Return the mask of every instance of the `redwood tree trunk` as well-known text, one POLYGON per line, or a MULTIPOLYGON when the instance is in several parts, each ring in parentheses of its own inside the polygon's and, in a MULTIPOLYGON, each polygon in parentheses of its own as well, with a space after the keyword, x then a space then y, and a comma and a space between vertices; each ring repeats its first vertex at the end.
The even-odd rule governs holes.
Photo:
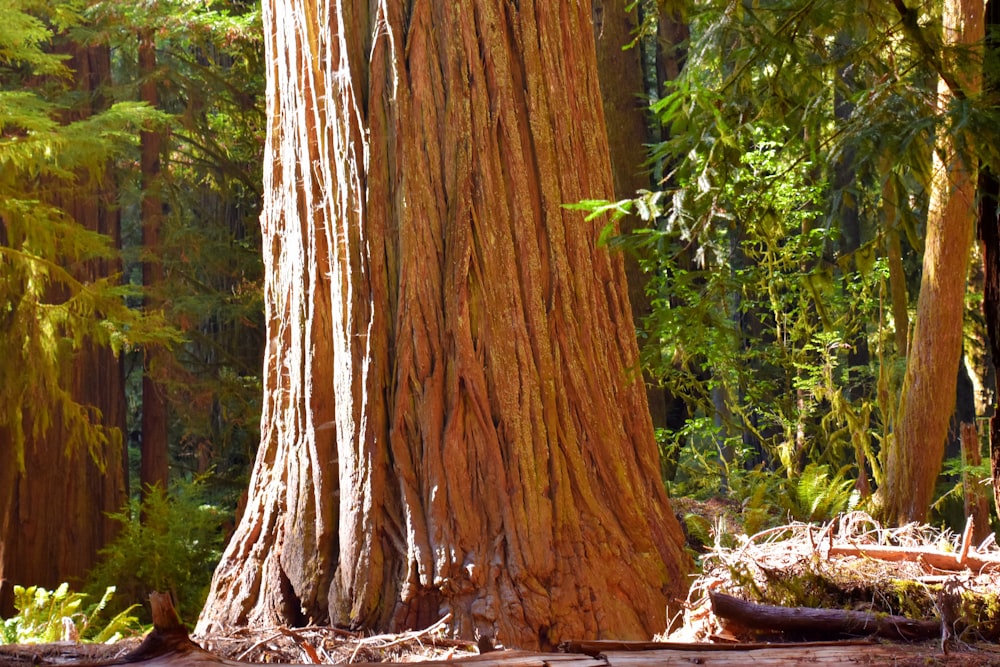
MULTIPOLYGON (((157 359, 164 351, 151 345, 144 351, 143 360, 140 477, 140 487, 144 496, 150 487, 158 486, 167 492, 169 473, 167 410, 167 399, 164 387, 156 381, 157 359)), ((163 266, 159 256, 163 208, 159 190, 160 157, 163 138, 160 131, 144 131, 140 133, 141 171, 143 193, 141 207, 143 252, 145 256, 142 266, 143 285, 146 290, 145 304, 147 308, 155 308, 156 300, 153 295, 163 282, 163 266)), ((138 62, 141 81, 139 98, 155 109, 158 105, 155 40, 152 29, 140 32, 138 47, 138 62)))
POLYGON ((621 259, 595 247, 598 225, 560 207, 585 197, 607 197, 612 187, 589 4, 477 1, 464 4, 382 1, 370 16, 367 3, 344 0, 319 7, 301 0, 265 0, 269 127, 266 151, 264 233, 268 334, 262 438, 245 513, 215 576, 198 631, 239 624, 323 622, 390 630, 427 625, 450 611, 456 634, 492 633, 509 645, 550 645, 569 637, 647 637, 666 626, 665 605, 683 595, 688 561, 658 474, 657 454, 642 383, 632 374, 637 352, 621 259))
MULTIPOLYGON (((958 367, 961 354, 965 288, 976 210, 977 161, 968 153, 960 155, 946 127, 938 138, 934 159, 922 276, 913 336, 908 349, 907 363, 894 441, 887 447, 884 483, 880 492, 885 518, 900 523, 924 520, 932 502, 935 483, 940 470, 948 427, 954 406, 953 401, 940 398, 955 396, 958 367)), ((948 0, 944 5, 944 42, 953 45, 960 44, 972 49, 982 44, 984 0, 948 0)), ((955 68, 964 74, 939 84, 939 106, 944 111, 953 95, 972 95, 979 89, 980 77, 970 68, 949 61, 946 66, 955 68)))
MULTIPOLYGON (((75 438, 61 413, 54 413, 51 425, 41 435, 32 433, 32 424, 24 425, 30 440, 25 444, 23 471, 18 466, 0 425, 0 618, 12 615, 12 590, 14 585, 40 585, 52 589, 65 580, 77 584, 97 561, 97 552, 116 535, 118 524, 106 515, 122 508, 127 499, 126 460, 121 437, 125 427, 125 402, 122 366, 110 349, 86 343, 65 373, 63 383, 76 403, 96 409, 90 416, 112 432, 112 449, 98 453, 99 464, 85 448, 66 448, 75 438)), ((48 202, 63 209, 78 224, 118 240, 119 220, 115 206, 115 188, 109 176, 87 183, 88 176, 81 174, 79 188, 68 192, 47 193, 48 202)), ((110 78, 110 56, 107 46, 67 48, 70 58, 66 65, 74 71, 79 89, 91 93, 92 105, 73 110, 64 117, 66 122, 83 118, 102 107, 101 94, 95 94, 110 78)), ((121 271, 118 261, 94 260, 72 267, 73 275, 83 282, 91 282, 121 271)), ((32 405, 24 405, 25 419, 30 422, 32 405)))

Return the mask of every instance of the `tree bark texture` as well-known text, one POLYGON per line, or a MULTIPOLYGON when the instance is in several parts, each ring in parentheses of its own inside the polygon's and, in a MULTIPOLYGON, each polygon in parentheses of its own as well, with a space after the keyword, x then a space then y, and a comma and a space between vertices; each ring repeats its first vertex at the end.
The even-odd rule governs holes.
MULTIPOLYGON (((121 436, 125 427, 125 403, 123 373, 120 363, 110 349, 87 343, 77 352, 71 365, 66 369, 63 384, 77 404, 90 408, 90 416, 112 432, 110 449, 99 453, 65 445, 75 439, 68 430, 72 427, 61 412, 53 413, 50 426, 40 436, 27 425, 28 441, 25 446, 23 471, 18 465, 9 440, 0 426, 0 618, 12 615, 13 585, 40 585, 52 589, 64 581, 79 582, 96 562, 98 550, 116 536, 118 524, 106 515, 119 510, 127 500, 126 459, 121 436)), ((115 188, 109 175, 88 183, 83 173, 78 188, 68 192, 49 193, 49 201, 85 228, 119 239, 119 220, 115 207, 115 188)), ((66 114, 65 122, 81 119, 104 106, 97 90, 110 79, 110 55, 107 46, 63 47, 70 58, 66 64, 75 71, 79 89, 90 93, 91 103, 66 114)), ((93 260, 71 267, 75 277, 86 283, 116 274, 122 269, 116 260, 93 260)), ((26 419, 30 421, 31 405, 24 405, 26 419)))
POLYGON ((963 423, 960 425, 963 469, 962 476, 964 515, 974 521, 974 528, 972 539, 975 544, 981 544, 993 532, 990 523, 990 505, 986 490, 980 482, 979 478, 966 469, 970 467, 975 468, 982 464, 982 457, 980 441, 977 427, 975 423, 963 423))
MULTIPOLYGON (((978 230, 983 260, 983 313, 991 358, 995 366, 1000 358, 1000 217, 998 207, 1000 200, 1000 180, 990 166, 984 165, 979 177, 979 187, 980 201, 978 230)), ((995 396, 993 415, 990 420, 990 455, 995 507, 1000 508, 1000 412, 996 411, 998 400, 995 396)), ((1000 4, 995 0, 990 0, 986 6, 985 21, 987 25, 984 62, 996 62, 999 53, 995 28, 1000 24, 1000 4)), ((1000 78, 995 71, 984 76, 984 84, 987 94, 996 95, 1000 89, 1000 78)))
MULTIPOLYGON (((954 404, 940 397, 955 397, 958 366, 961 354, 965 287, 976 212, 977 163, 969 153, 959 154, 954 139, 943 130, 937 141, 934 159, 922 276, 913 335, 910 345, 894 441, 887 449, 884 484, 881 490, 885 518, 900 523, 924 520, 932 500, 954 404)), ((975 49, 983 40, 984 0, 950 0, 944 3, 944 43, 975 49)), ((966 97, 980 90, 980 77, 967 70, 958 80, 966 97)), ((956 92, 950 79, 939 83, 939 104, 943 111, 956 92)))
MULTIPOLYGON (((167 404, 165 388, 156 381, 157 357, 164 354, 163 350, 151 346, 144 351, 143 359, 140 480, 143 497, 151 486, 158 486, 165 492, 168 488, 169 474, 167 404)), ((163 266, 159 257, 163 207, 159 191, 160 160, 163 137, 161 131, 144 131, 140 133, 141 171, 143 193, 141 206, 143 254, 142 275, 143 285, 146 290, 145 305, 148 310, 157 306, 152 294, 163 282, 163 266)), ((154 108, 158 107, 156 43, 152 30, 144 29, 138 36, 138 62, 141 81, 139 98, 154 108)))
POLYGON ((477 1, 464 4, 391 1, 368 3, 341 1, 319 6, 299 0, 265 0, 264 18, 269 75, 263 226, 268 330, 262 440, 251 482, 249 505, 214 578, 198 631, 239 624, 320 622, 393 630, 425 626, 451 611, 456 634, 491 633, 506 645, 550 646, 567 637, 647 637, 665 627, 665 604, 684 595, 688 559, 662 486, 644 388, 633 374, 637 351, 621 258, 594 246, 599 225, 561 208, 564 203, 612 194, 612 186, 589 4, 477 1))

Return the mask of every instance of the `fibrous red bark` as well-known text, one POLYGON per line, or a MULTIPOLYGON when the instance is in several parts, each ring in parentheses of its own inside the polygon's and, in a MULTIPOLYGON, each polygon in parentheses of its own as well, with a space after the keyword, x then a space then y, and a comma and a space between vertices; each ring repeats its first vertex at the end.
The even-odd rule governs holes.
MULTIPOLYGON (((168 490, 169 476, 167 405, 165 390, 156 380, 154 374, 157 366, 156 359, 164 352, 151 346, 144 351, 142 389, 142 428, 140 474, 140 485, 144 496, 151 486, 158 486, 164 491, 168 490)), ((153 309, 157 304, 151 295, 163 281, 163 268, 160 254, 160 234, 163 215, 161 198, 159 194, 160 157, 163 140, 162 130, 147 130, 140 133, 140 163, 143 192, 141 210, 143 252, 145 256, 142 267, 143 286, 147 291, 145 302, 146 308, 153 309)), ((141 79, 140 98, 155 109, 158 105, 156 47, 153 31, 147 29, 140 32, 138 39, 138 62, 141 79)))
POLYGON ((657 474, 657 454, 642 384, 634 372, 637 354, 621 259, 595 246, 599 221, 588 223, 561 204, 612 193, 589 4, 475 1, 461 7, 450 3, 388 2, 337 2, 319 7, 296 0, 265 1, 269 115, 263 223, 268 330, 262 438, 246 512, 218 570, 198 630, 237 624, 320 621, 390 630, 424 626, 451 612, 458 635, 492 634, 508 645, 551 645, 566 637, 647 637, 666 626, 665 605, 685 590, 682 537, 657 474))
MULTIPOLYGON (((929 510, 936 480, 940 470, 949 421, 954 408, 953 401, 941 401, 941 397, 954 396, 961 353, 966 281, 976 213, 977 158, 968 152, 960 153, 957 140, 944 129, 937 139, 932 178, 924 257, 914 330, 907 352, 907 364, 894 439, 886 446, 884 483, 879 491, 885 517, 894 522, 923 521, 929 510)), ((983 40, 983 0, 949 0, 945 5, 943 20, 946 44, 961 45, 973 54, 983 40)), ((939 106, 943 113, 952 98, 974 95, 980 88, 981 78, 974 67, 949 60, 939 82, 939 106)))

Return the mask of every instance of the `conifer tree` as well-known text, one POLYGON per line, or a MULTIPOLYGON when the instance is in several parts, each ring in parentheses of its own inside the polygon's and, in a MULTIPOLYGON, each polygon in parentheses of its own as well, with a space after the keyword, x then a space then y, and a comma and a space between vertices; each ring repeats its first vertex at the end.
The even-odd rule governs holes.
MULTIPOLYGON (((958 105, 959 114, 952 114, 938 130, 934 155, 922 275, 913 335, 909 347, 896 434, 886 451, 885 483, 879 491, 885 516, 899 523, 924 520, 929 510, 942 459, 948 427, 955 404, 940 397, 954 397, 959 364, 962 354, 966 280, 977 212, 978 155, 970 148, 975 141, 967 137, 959 124, 962 105, 966 105, 980 92, 985 3, 981 0, 945 0, 943 16, 943 35, 938 39, 924 37, 919 26, 913 25, 910 36, 918 44, 943 43, 941 53, 923 52, 924 57, 937 67, 939 79, 937 102, 941 116, 958 105)), ((916 22, 916 11, 899 3, 902 20, 916 22)))
POLYGON ((648 637, 666 625, 665 604, 683 594, 688 560, 661 481, 643 384, 631 372, 638 355, 621 258, 596 245, 597 226, 561 205, 613 189, 589 3, 521 2, 428 3, 393 1, 377 5, 346 0, 320 6, 297 0, 264 2, 268 74, 268 140, 265 157, 264 245, 267 321, 264 428, 246 511, 219 567, 199 627, 202 632, 230 625, 323 622, 381 629, 423 627, 450 611, 456 634, 495 633, 505 643, 524 646, 551 645, 573 636, 648 637))
POLYGON ((125 307, 119 273, 116 189, 109 167, 114 157, 131 147, 139 123, 156 121, 158 116, 134 104, 111 104, 104 91, 111 71, 108 44, 82 42, 76 37, 83 24, 80 3, 15 0, 0 13, 0 213, 0 347, 5 355, 0 371, 0 611, 9 612, 10 587, 17 583, 57 586, 62 580, 82 576, 113 533, 114 524, 105 513, 119 509, 126 497, 123 439, 124 413, 123 382, 118 354, 128 345, 169 336, 157 319, 146 319, 125 307))

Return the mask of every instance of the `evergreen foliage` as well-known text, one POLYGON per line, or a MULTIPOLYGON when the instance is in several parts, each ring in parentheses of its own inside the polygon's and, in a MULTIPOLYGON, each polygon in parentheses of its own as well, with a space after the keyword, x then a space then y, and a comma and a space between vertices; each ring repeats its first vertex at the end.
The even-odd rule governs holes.
MULTIPOLYGON (((172 594, 179 614, 194 618, 204 602, 215 566, 221 555, 225 535, 222 530, 223 515, 217 508, 205 502, 205 485, 197 480, 193 482, 180 482, 173 487, 169 495, 158 487, 151 489, 142 502, 134 499, 128 507, 111 516, 121 524, 122 529, 117 539, 102 550, 102 561, 89 575, 86 590, 93 594, 111 587, 119 591, 120 604, 146 600, 149 594, 156 591, 168 591, 172 594)), ((144 608, 137 613, 145 616, 144 608)))
MULTIPOLYGON (((0 347, 9 353, 0 370, 0 454, 9 454, 24 474, 24 448, 31 439, 42 437, 58 417, 65 450, 87 450, 98 464, 118 456, 126 440, 117 428, 104 424, 99 409, 76 402, 71 387, 74 359, 104 345, 122 357, 129 381, 126 396, 131 410, 127 444, 136 455, 143 351, 153 345, 167 351, 153 371, 171 404, 171 452, 177 478, 210 477, 202 487, 224 511, 196 511, 184 486, 176 499, 153 496, 141 515, 157 524, 138 537, 127 528, 123 536, 139 543, 167 530, 190 560, 192 545, 176 535, 197 515, 207 536, 194 540, 207 547, 194 574, 144 579, 177 590, 192 611, 199 595, 188 590, 207 584, 226 520, 245 486, 258 437, 263 336, 259 212, 263 134, 263 61, 258 2, 181 0, 134 4, 116 2, 15 0, 0 7, 0 331, 0 347), (163 241, 155 257, 143 252, 141 238, 140 132, 157 131, 166 135, 159 181, 150 185, 164 205, 163 241), (158 109, 139 103, 138 34, 155 34, 159 67, 153 75, 160 90, 158 109), (111 50, 111 80, 95 90, 78 84, 82 77, 67 54, 97 45, 111 50), (162 263, 166 279, 151 291, 143 290, 139 266, 148 261, 162 263), (81 197, 102 212, 100 229, 87 228, 78 217, 81 197), (185 511, 167 510, 180 503, 185 511)), ((139 508, 131 507, 117 518, 138 531, 139 508)), ((109 586, 124 572, 100 566, 109 586)), ((137 602, 135 582, 125 581, 124 595, 137 602)))
POLYGON ((66 40, 82 23, 81 2, 46 3, 16 0, 5 7, 0 32, 0 228, 0 347, 9 355, 0 369, 0 426, 7 435, 19 468, 24 469, 23 450, 28 437, 43 437, 57 415, 68 432, 65 448, 85 448, 98 463, 121 445, 121 434, 103 424, 95 408, 77 403, 67 389, 70 360, 87 345, 110 346, 117 353, 145 343, 170 344, 177 337, 162 319, 127 308, 124 299, 134 292, 112 274, 92 279, 84 269, 92 262, 114 260, 117 250, 112 237, 83 227, 63 205, 74 197, 100 198, 113 161, 130 151, 142 126, 165 122, 163 114, 137 103, 123 102, 80 115, 81 105, 89 109, 90 100, 79 100, 73 86, 73 75, 61 57, 45 49, 50 40, 66 40))
POLYGON ((947 51, 936 37, 938 16, 899 13, 898 4, 790 0, 764 3, 700 2, 686 4, 691 33, 684 70, 650 106, 665 138, 651 148, 650 168, 665 175, 658 188, 622 202, 583 202, 593 214, 636 215, 648 224, 629 237, 615 237, 609 226, 606 240, 637 253, 648 274, 654 310, 643 325, 645 366, 671 393, 684 399, 692 416, 684 430, 664 434, 664 454, 682 457, 674 493, 718 492, 732 486, 734 473, 760 466, 794 477, 810 469, 809 483, 828 483, 831 503, 843 505, 844 479, 858 479, 863 494, 881 479, 880 447, 891 437, 905 358, 894 333, 909 323, 895 321, 890 284, 892 238, 903 238, 902 258, 911 295, 916 295, 935 132, 953 133, 961 150, 974 152, 987 163, 996 162, 996 110, 989 99, 962 97, 942 114, 934 108, 937 78, 982 65, 958 50, 947 51), (722 474, 703 475, 714 460, 722 474), (832 479, 817 474, 824 469, 842 471, 832 479))
MULTIPOLYGON (((139 284, 139 261, 162 262, 165 281, 150 291, 154 301, 163 305, 165 316, 183 332, 186 340, 161 365, 150 369, 159 385, 165 388, 171 410, 171 457, 175 473, 185 477, 213 472, 205 481, 224 504, 233 509, 244 488, 257 443, 261 395, 260 370, 263 348, 262 264, 259 223, 264 122, 263 96, 264 76, 259 3, 224 0, 209 3, 174 0, 157 3, 151 10, 104 2, 96 10, 110 34, 134 35, 149 29, 156 34, 160 107, 173 114, 158 189, 166 211, 158 257, 139 255, 138 180, 131 182, 137 201, 125 207, 125 240, 131 280, 139 284)), ((134 94, 139 83, 135 38, 122 39, 118 63, 122 85, 134 94)), ((132 368, 142 371, 138 358, 132 368)), ((138 404, 132 414, 138 421, 138 404)))

